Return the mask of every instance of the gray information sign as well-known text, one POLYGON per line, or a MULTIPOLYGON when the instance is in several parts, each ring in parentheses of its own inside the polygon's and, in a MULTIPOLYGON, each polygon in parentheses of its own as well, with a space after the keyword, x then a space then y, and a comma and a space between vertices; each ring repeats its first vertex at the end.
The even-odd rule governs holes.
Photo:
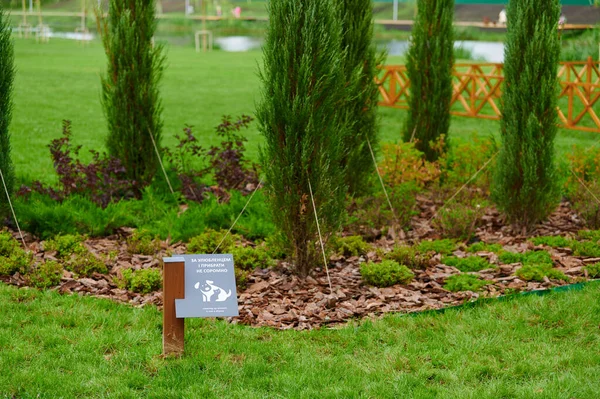
POLYGON ((176 258, 183 258, 185 267, 185 299, 176 299, 176 318, 209 317, 239 316, 233 258, 232 254, 217 254, 213 255, 203 254, 197 255, 181 255, 176 258))

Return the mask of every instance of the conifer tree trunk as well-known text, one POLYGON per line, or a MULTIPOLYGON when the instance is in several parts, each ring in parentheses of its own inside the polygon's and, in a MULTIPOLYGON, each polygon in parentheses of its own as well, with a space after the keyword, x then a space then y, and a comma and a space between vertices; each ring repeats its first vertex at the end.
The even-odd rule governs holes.
POLYGON ((510 222, 526 228, 545 218, 557 206, 559 190, 554 162, 554 141, 557 130, 557 94, 558 84, 557 71, 560 49, 560 41, 557 29, 560 7, 559 0, 510 0, 507 9, 507 40, 505 46, 504 86, 501 127, 502 146, 497 161, 494 179, 493 199, 510 222))
MULTIPOLYGON (((9 195, 13 195, 15 180, 14 168, 11 157, 11 150, 9 129, 12 113, 12 92, 14 76, 14 50, 8 17, 0 4, 0 169, 3 175, 9 195)), ((1 218, 7 216, 9 209, 6 194, 0 182, 0 214, 1 218)))
POLYGON ((375 80, 378 65, 384 61, 383 53, 378 55, 373 40, 373 13, 371 0, 341 0, 341 6, 343 27, 342 48, 346 51, 344 67, 349 92, 345 108, 347 113, 349 129, 347 137, 344 141, 345 146, 344 165, 346 169, 345 180, 349 193, 354 195, 362 193, 367 189, 369 178, 375 175, 374 167, 368 144, 376 151, 378 147, 377 113, 378 89, 375 80))
POLYGON ((156 26, 154 0, 110 0, 108 19, 99 18, 99 28, 102 33, 104 46, 108 59, 107 73, 102 79, 102 102, 108 125, 107 147, 110 154, 122 161, 129 179, 136 181, 138 188, 148 185, 151 181, 159 164, 152 141, 152 136, 160 149, 161 130, 163 123, 161 117, 161 105, 158 88, 164 65, 163 47, 152 42, 156 26))
POLYGON ((261 71, 262 97, 257 108, 258 127, 265 138, 265 145, 261 150, 261 162, 266 178, 265 187, 275 221, 284 238, 299 275, 307 275, 312 268, 320 264, 315 256, 320 251, 309 185, 310 180, 322 232, 325 238, 339 229, 346 192, 342 159, 344 149, 342 141, 346 135, 345 114, 339 111, 344 104, 346 93, 341 40, 342 28, 335 2, 328 0, 280 0, 269 2, 269 26, 263 50, 264 64, 261 71))
POLYGON ((452 72, 454 61, 454 33, 453 28, 454 0, 417 0, 418 12, 413 26, 411 42, 407 57, 407 70, 410 81, 409 111, 406 125, 404 131, 404 141, 414 140, 417 149, 424 153, 427 160, 434 161, 442 154, 433 147, 443 135, 444 139, 441 149, 444 153, 448 145, 448 134, 450 123, 450 104, 453 92, 452 81, 452 72))

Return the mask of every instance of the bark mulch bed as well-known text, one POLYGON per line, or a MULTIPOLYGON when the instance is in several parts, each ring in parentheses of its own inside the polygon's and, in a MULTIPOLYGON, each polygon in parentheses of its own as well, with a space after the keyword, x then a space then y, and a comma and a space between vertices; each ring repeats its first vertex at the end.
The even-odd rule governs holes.
MULTIPOLYGON (((433 256, 426 270, 415 270, 415 278, 409 285, 398 285, 387 288, 378 288, 367 285, 362 281, 359 269, 360 262, 380 260, 377 250, 362 257, 348 257, 334 256, 330 259, 329 272, 333 289, 330 290, 325 270, 317 268, 304 280, 292 274, 289 263, 281 262, 273 269, 257 269, 249 276, 246 289, 238 290, 240 317, 229 318, 230 322, 256 326, 268 326, 280 329, 309 329, 346 323, 349 319, 374 318, 388 312, 408 313, 454 306, 483 297, 492 297, 522 291, 542 290, 588 279, 584 265, 599 262, 600 258, 587 258, 574 256, 569 248, 535 247, 526 236, 507 227, 494 209, 490 208, 483 218, 483 222, 476 234, 477 239, 489 243, 499 243, 507 250, 518 252, 536 249, 544 249, 551 253, 556 268, 571 278, 570 282, 546 279, 542 282, 526 282, 514 275, 520 264, 500 264, 496 253, 484 252, 476 254, 487 259, 497 267, 474 273, 493 282, 478 292, 450 292, 444 288, 445 279, 460 272, 455 268, 442 264, 440 254, 433 256)), ((109 274, 95 274, 87 278, 76 278, 68 271, 64 272, 60 285, 52 289, 62 293, 75 293, 105 298, 138 306, 150 305, 162 306, 162 292, 143 295, 117 288, 113 280, 125 268, 139 269, 161 267, 162 257, 186 253, 186 245, 162 243, 161 251, 152 256, 129 254, 125 240, 130 231, 124 229, 120 234, 102 239, 88 239, 84 245, 101 259, 107 259, 109 274), (108 253, 114 255, 108 260, 108 253)), ((563 203, 545 223, 540 224, 530 236, 545 235, 571 235, 584 227, 567 203, 563 203)), ((437 205, 422 197, 418 202, 422 213, 412 221, 414 228, 402 237, 408 242, 440 237, 429 221, 437 205)), ((27 235, 26 240, 38 261, 55 259, 55 253, 43 251, 42 243, 27 235)), ((1 278, 5 283, 21 286, 27 285, 24 277, 18 274, 1 278)), ((387 236, 374 243, 385 252, 393 247, 395 241, 387 236)), ((453 254, 460 257, 466 256, 465 252, 458 250, 453 254)))

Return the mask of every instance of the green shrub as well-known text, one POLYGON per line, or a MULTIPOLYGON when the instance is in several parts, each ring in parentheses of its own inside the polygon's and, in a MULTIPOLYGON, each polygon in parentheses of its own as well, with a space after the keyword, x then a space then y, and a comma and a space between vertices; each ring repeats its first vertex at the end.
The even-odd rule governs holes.
MULTIPOLYGON (((11 151, 9 125, 11 120, 12 108, 13 83, 15 74, 14 61, 14 46, 11 37, 10 17, 5 13, 1 4, 0 7, 0 170, 9 195, 12 198, 14 190, 15 180, 15 175, 14 166, 11 157, 11 151)), ((9 215, 9 208, 4 187, 0 185, 2 188, 0 198, 0 217, 3 218, 9 215)))
POLYGON ((559 236, 541 236, 537 237, 532 237, 531 242, 535 245, 544 245, 556 248, 559 247, 570 247, 572 242, 573 241, 565 237, 559 236))
POLYGON ((575 256, 598 257, 600 257, 600 246, 596 242, 586 241, 573 241, 572 246, 573 252, 575 256))
POLYGON ((489 244, 481 241, 472 244, 468 247, 467 247, 466 251, 471 253, 482 252, 492 252, 496 253, 501 252, 503 248, 502 245, 498 244, 489 244))
POLYGON ((585 240, 596 241, 594 242, 600 241, 600 230, 581 230, 577 232, 577 237, 581 239, 585 240))
POLYGON ((41 263, 27 273, 26 279, 29 284, 37 288, 47 288, 55 286, 59 284, 63 273, 63 266, 59 262, 53 261, 47 261, 42 263, 41 263))
POLYGON ((104 262, 88 251, 80 253, 76 253, 67 260, 64 267, 79 277, 90 277, 94 273, 104 274, 108 272, 107 266, 104 262))
POLYGON ((143 294, 147 294, 154 291, 160 290, 162 286, 162 275, 160 269, 147 268, 149 269, 141 269, 137 270, 127 269, 122 270, 122 278, 115 278, 115 282, 119 288, 124 289, 143 294))
POLYGON ((201 234, 191 239, 187 248, 188 253, 201 254, 211 254, 216 250, 218 245, 221 244, 217 252, 221 254, 231 252, 235 243, 237 236, 230 234, 225 236, 227 232, 223 230, 218 231, 208 228, 201 234))
POLYGON ((0 232, 0 256, 10 256, 19 250, 22 250, 18 241, 14 238, 10 232, 4 230, 0 232))
POLYGON ((521 0, 509 1, 506 9, 508 21, 505 48, 504 79, 502 98, 501 136, 502 142, 495 169, 492 197, 501 212, 505 214, 508 222, 528 228, 547 217, 555 208, 559 201, 560 191, 554 157, 554 143, 557 130, 557 94, 558 88, 557 67, 560 50, 560 38, 556 31, 560 10, 560 0, 521 0))
POLYGON ((439 239, 441 240, 425 241, 421 241, 417 246, 418 251, 422 253, 433 252, 439 253, 443 255, 449 255, 457 249, 457 244, 454 240, 448 239, 439 239))
POLYGON ((469 256, 465 258, 461 258, 454 256, 448 256, 442 258, 442 263, 446 264, 446 265, 455 267, 462 272, 474 272, 487 269, 493 268, 494 266, 488 262, 485 258, 477 256, 469 256))
POLYGON ((499 254, 499 261, 505 264, 516 263, 522 263, 523 265, 530 264, 537 264, 539 263, 552 265, 553 262, 550 254, 546 251, 527 251, 524 253, 515 253, 507 251, 504 251, 499 254))
POLYGON ((370 262, 361 264, 360 269, 361 276, 366 283, 372 285, 379 287, 386 287, 398 284, 408 284, 414 277, 414 273, 407 267, 391 260, 385 260, 380 263, 376 263, 370 262))
POLYGON ((467 274, 456 274, 458 275, 453 275, 446 279, 446 282, 444 286, 445 289, 453 292, 466 291, 478 291, 486 285, 494 283, 492 281, 480 279, 479 277, 473 275, 467 274))
POLYGON ((545 276, 551 279, 563 280, 568 282, 569 278, 565 274, 558 270, 553 268, 551 264, 544 263, 540 264, 531 263, 525 265, 516 271, 516 275, 520 278, 526 281, 535 281, 542 282, 545 276))
POLYGON ((595 263, 586 266, 585 269, 588 273, 588 276, 591 278, 600 278, 600 263, 595 263))
POLYGON ((502 250, 504 251, 500 252, 498 258, 501 263, 508 264, 522 262, 525 258, 524 254, 520 253, 518 253, 502 250))
POLYGON ((384 259, 394 261, 402 265, 405 265, 411 269, 426 269, 429 264, 430 257, 426 254, 419 252, 415 247, 403 245, 394 247, 391 251, 385 254, 384 259))
POLYGON ((158 236, 154 236, 149 232, 145 230, 136 230, 126 239, 128 252, 132 254, 155 255, 160 249, 161 244, 160 240, 158 236))
POLYGON ((347 236, 345 237, 335 237, 330 240, 331 249, 337 254, 342 255, 346 257, 358 256, 367 254, 371 248, 369 244, 365 242, 361 236, 347 236))
POLYGON ((57 258, 64 259, 74 254, 84 254, 88 252, 87 248, 83 244, 86 238, 85 236, 70 234, 56 236, 56 237, 50 240, 47 240, 44 244, 44 251, 57 251, 57 258))
POLYGON ((8 256, 0 256, 0 275, 11 275, 17 272, 23 274, 27 272, 33 262, 33 255, 31 252, 27 252, 19 248, 10 255, 8 256))
POLYGON ((448 136, 450 121, 450 104, 453 93, 452 76, 454 61, 454 30, 453 26, 454 0, 417 0, 417 6, 418 12, 413 25, 411 44, 407 54, 407 73, 411 83, 410 89, 408 118, 404 132, 404 142, 413 141, 413 136, 417 148, 424 153, 427 160, 432 161, 437 159, 442 154, 433 147, 441 140, 442 144, 441 153, 445 152, 449 141, 442 139, 448 136))
POLYGON ((266 247, 262 246, 253 247, 247 246, 249 247, 235 247, 230 251, 233 256, 235 267, 246 271, 250 271, 256 268, 264 269, 273 266, 274 262, 272 258, 269 255, 266 247))
POLYGON ((443 232, 441 233, 445 236, 462 240, 467 240, 475 234, 477 223, 485 213, 485 205, 483 202, 471 201, 467 203, 459 202, 452 202, 438 211, 433 223, 443 232))

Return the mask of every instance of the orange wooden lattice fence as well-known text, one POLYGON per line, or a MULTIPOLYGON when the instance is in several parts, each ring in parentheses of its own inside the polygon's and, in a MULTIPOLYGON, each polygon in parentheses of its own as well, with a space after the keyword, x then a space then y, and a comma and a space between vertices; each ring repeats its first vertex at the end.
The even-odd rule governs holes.
MULTIPOLYGON (((557 111, 561 128, 595 132, 600 132, 600 119, 598 115, 600 108, 600 65, 590 57, 587 61, 579 62, 565 62, 561 63, 558 73, 560 88, 557 111)), ((504 78, 503 73, 503 64, 486 64, 456 64, 453 73, 453 84, 454 88, 451 104, 451 114, 462 116, 489 119, 501 119, 500 102, 504 78)), ((379 105, 383 106, 407 109, 410 92, 410 83, 405 65, 398 66, 384 66, 380 75, 376 80, 379 85, 380 97, 379 105)))

